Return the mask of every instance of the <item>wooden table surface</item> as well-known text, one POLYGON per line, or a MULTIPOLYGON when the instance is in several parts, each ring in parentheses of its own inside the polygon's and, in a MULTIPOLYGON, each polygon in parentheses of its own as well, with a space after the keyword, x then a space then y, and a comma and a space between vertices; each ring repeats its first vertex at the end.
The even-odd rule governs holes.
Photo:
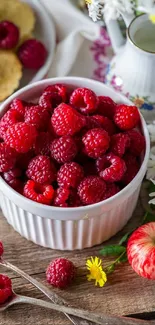
MULTIPOLYGON (((85 264, 87 257, 98 255, 99 248, 103 246, 86 249, 82 251, 64 252, 52 250, 40 247, 30 242, 23 238, 17 233, 13 229, 6 221, 0 211, 0 238, 3 242, 5 247, 5 259, 19 267, 40 281, 46 284, 45 273, 46 268, 50 261, 54 258, 62 256, 70 259, 74 262, 78 269, 78 275, 74 284, 68 289, 64 291, 60 291, 56 289, 51 288, 64 298, 68 300, 72 306, 84 308, 91 311, 122 315, 150 312, 155 312, 155 282, 139 277, 127 263, 118 266, 114 273, 109 275, 107 284, 102 288, 95 287, 93 282, 88 282, 86 278, 86 273, 85 264)), ((67 318, 61 314, 54 312, 26 305, 15 306, 0 315, 0 325, 7 325, 70 325, 71 323, 67 318)), ((7 270, 0 266, 0 273, 6 273, 12 278, 14 290, 18 293, 48 300, 35 288, 17 275, 7 270)), ((138 225, 144 213, 141 196, 135 212, 132 218, 126 227, 117 235, 111 239, 108 243, 117 243, 119 239, 128 230, 138 225)), ((111 261, 106 257, 103 261, 105 265, 111 261)))

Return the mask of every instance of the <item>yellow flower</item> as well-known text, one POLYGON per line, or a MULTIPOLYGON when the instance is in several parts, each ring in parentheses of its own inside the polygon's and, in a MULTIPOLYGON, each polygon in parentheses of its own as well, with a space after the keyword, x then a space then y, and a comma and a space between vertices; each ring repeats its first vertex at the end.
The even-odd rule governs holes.
POLYGON ((85 0, 86 4, 92 4, 92 0, 85 0))
POLYGON ((149 18, 154 25, 155 23, 155 14, 151 14, 150 13, 149 18))
POLYGON ((98 257, 93 258, 92 256, 90 260, 89 258, 86 262, 87 269, 90 273, 87 277, 88 281, 95 280, 95 284, 96 286, 99 285, 101 287, 103 287, 107 280, 107 278, 106 274, 103 270, 101 263, 102 264, 101 258, 100 260, 98 257))

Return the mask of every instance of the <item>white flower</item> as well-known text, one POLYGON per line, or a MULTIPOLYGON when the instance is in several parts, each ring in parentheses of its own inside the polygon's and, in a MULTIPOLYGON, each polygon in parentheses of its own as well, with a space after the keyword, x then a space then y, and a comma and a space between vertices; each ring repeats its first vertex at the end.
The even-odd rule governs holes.
POLYGON ((85 0, 88 6, 89 15, 95 23, 98 19, 101 19, 101 10, 103 6, 103 0, 85 0))
MULTIPOLYGON (((154 197, 153 199, 149 201, 149 204, 154 204, 155 205, 155 192, 153 192, 149 194, 150 197, 154 197)), ((151 179, 152 182, 155 186, 155 180, 151 179)))
POLYGON ((107 21, 117 19, 120 17, 120 13, 123 13, 132 14, 135 6, 134 2, 129 0, 104 0, 104 6, 102 10, 103 15, 105 15, 107 21))

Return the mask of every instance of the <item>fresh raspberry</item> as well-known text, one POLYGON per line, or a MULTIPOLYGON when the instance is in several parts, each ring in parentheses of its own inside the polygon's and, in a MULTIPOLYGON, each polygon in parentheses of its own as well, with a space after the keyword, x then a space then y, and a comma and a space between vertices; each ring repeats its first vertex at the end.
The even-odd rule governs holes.
POLYGON ((54 165, 50 160, 50 158, 42 155, 38 155, 31 160, 28 166, 28 168, 26 172, 27 177, 35 182, 42 184, 49 184, 53 182, 56 178, 56 170, 54 165))
POLYGON ((22 153, 18 154, 18 157, 16 165, 19 169, 24 170, 26 170, 28 167, 28 165, 33 157, 34 157, 34 153, 31 149, 30 151, 26 153, 22 153))
POLYGON ((56 134, 60 136, 67 135, 73 135, 81 130, 82 128, 85 124, 85 118, 81 115, 74 109, 70 106, 66 104, 62 103, 55 109, 51 119, 52 125, 54 130, 56 134))
POLYGON ((82 140, 84 144, 84 151, 89 157, 93 158, 97 158, 99 157, 106 152, 109 147, 110 140, 109 136, 107 132, 100 128, 96 128, 96 129, 89 130, 83 137, 82 140))
POLYGON ((117 106, 115 111, 114 120, 115 124, 122 130, 129 130, 133 128, 137 125, 140 120, 140 117, 139 112, 136 106, 131 106, 123 105, 123 104, 117 106))
POLYGON ((116 128, 112 120, 111 120, 107 117, 105 117, 101 115, 94 115, 90 117, 92 119, 98 123, 98 127, 101 128, 103 128, 110 136, 114 134, 116 132, 116 128))
POLYGON ((18 44, 19 38, 19 30, 17 26, 11 22, 9 21, 3 21, 1 22, 0 23, 0 49, 10 49, 14 48, 18 44))
POLYGON ((106 156, 104 155, 100 157, 96 160, 96 168, 98 173, 99 173, 105 169, 106 166, 107 168, 109 164, 108 164, 106 160, 106 156))
POLYGON ((13 292, 12 291, 12 286, 11 279, 5 275, 0 274, 0 304, 1 304, 5 303, 8 299, 8 298, 12 296, 13 292))
POLYGON ((50 120, 50 116, 47 110, 42 108, 42 107, 37 105, 29 108, 25 111, 25 122, 28 124, 35 126, 37 130, 41 131, 45 131, 47 128, 48 124, 50 120))
POLYGON ((34 146, 34 150, 36 155, 43 155, 48 156, 50 155, 50 151, 51 137, 49 133, 45 132, 40 132, 36 139, 35 145, 34 146))
POLYGON ((32 180, 28 180, 24 187, 23 193, 25 197, 26 197, 29 199, 42 204, 50 205, 52 202, 54 195, 54 190, 52 186, 53 185, 45 185, 39 184, 35 182, 32 180))
POLYGON ((77 192, 77 190, 72 188, 71 190, 70 188, 70 194, 68 199, 68 203, 69 207, 78 207, 83 205, 81 201, 77 192))
POLYGON ((55 139, 52 143, 50 148, 51 150, 51 155, 59 164, 64 163, 72 161, 76 155, 78 150, 77 147, 75 140, 70 136, 64 136, 57 139, 55 139))
POLYGON ((27 40, 19 47, 18 52, 18 56, 21 62, 25 68, 38 70, 39 69, 42 67, 45 62, 47 55, 47 51, 44 45, 39 41, 35 39, 31 39, 27 40))
POLYGON ((19 168, 15 168, 11 170, 10 170, 7 172, 3 173, 3 177, 4 179, 9 185, 10 186, 14 189, 19 192, 22 192, 23 186, 23 184, 20 178, 21 178, 22 174, 21 170, 19 168))
POLYGON ((119 192, 120 190, 120 188, 114 183, 107 183, 106 186, 106 192, 104 194, 102 199, 105 200, 113 196, 119 192))
POLYGON ((0 258, 1 258, 4 252, 3 244, 0 240, 0 258))
POLYGON ((111 137, 111 141, 110 146, 111 152, 112 152, 116 155, 121 157, 125 154, 126 150, 130 147, 130 139, 128 135, 124 133, 119 133, 117 134, 116 134, 111 137))
POLYGON ((5 141, 10 147, 14 148, 17 152, 21 153, 25 153, 29 151, 33 146, 35 142, 37 135, 37 131, 35 127, 26 123, 19 122, 9 127, 9 128, 6 133, 5 137, 5 141))
POLYGON ((0 172, 6 172, 13 168, 16 162, 17 156, 16 152, 5 143, 0 143, 0 172))
POLYGON ((72 187, 73 188, 77 188, 77 187, 83 178, 84 177, 84 173, 83 169, 80 165, 75 162, 69 162, 71 163, 67 163, 61 166, 59 172, 58 170, 57 179, 58 185, 61 187, 68 188, 72 187))
POLYGON ((70 190, 66 188, 61 187, 57 189, 55 193, 54 200, 54 205, 60 207, 67 207, 68 205, 67 201, 69 197, 70 193, 70 190))
POLYGON ((46 278, 48 282, 49 283, 55 287, 57 287, 61 289, 63 289, 70 285, 73 280, 75 277, 76 273, 76 269, 73 263, 70 261, 64 258, 58 258, 56 259, 50 263, 46 271, 46 278))
POLYGON ((7 111, 1 119, 0 122, 0 137, 4 139, 5 140, 6 131, 7 131, 9 127, 19 122, 25 121, 24 120, 24 118, 22 114, 14 108, 11 108, 11 109, 7 111))
POLYGON ((98 99, 97 114, 98 114, 102 115, 111 119, 113 119, 113 117, 115 113, 116 104, 110 97, 104 96, 99 96, 98 99))
POLYGON ((39 105, 42 107, 51 111, 62 102, 66 102, 67 96, 67 89, 65 85, 59 84, 54 84, 56 85, 51 85, 46 88, 41 96, 39 100, 39 105))
POLYGON ((125 185, 128 185, 134 178, 137 174, 139 170, 140 166, 136 158, 136 157, 129 153, 128 153, 123 157, 125 158, 123 158, 126 164, 127 169, 125 174, 124 175, 122 179, 122 183, 125 185))
POLYGON ((112 153, 108 153, 110 154, 105 155, 105 167, 100 173, 100 177, 104 179, 105 181, 110 182, 115 182, 120 181, 123 177, 126 171, 126 165, 123 159, 117 156, 112 153), (106 166, 109 165, 108 167, 106 166))
POLYGON ((143 135, 139 132, 136 130, 131 130, 127 132, 128 137, 129 136, 131 144, 130 147, 130 151, 133 155, 137 156, 141 156, 140 155, 145 149, 145 139, 143 135))
POLYGON ((96 110, 98 101, 97 98, 96 94, 91 90, 86 88, 78 88, 74 90, 70 97, 70 103, 74 108, 79 109, 82 113, 87 114, 93 113, 96 110))
POLYGON ((91 176, 84 178, 81 182, 78 188, 78 194, 80 198, 84 205, 94 204, 101 201, 106 190, 106 185, 105 183, 100 177, 96 176, 91 176))
POLYGON ((10 105, 10 108, 14 109, 20 113, 23 118, 24 118, 25 111, 25 107, 23 101, 17 98, 15 99, 14 99, 10 105))

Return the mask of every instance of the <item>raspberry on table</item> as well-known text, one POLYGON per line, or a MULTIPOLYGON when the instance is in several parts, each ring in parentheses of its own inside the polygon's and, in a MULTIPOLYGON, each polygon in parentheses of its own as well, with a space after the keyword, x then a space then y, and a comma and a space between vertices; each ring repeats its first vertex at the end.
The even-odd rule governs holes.
POLYGON ((137 126, 140 120, 140 115, 137 107, 135 106, 130 106, 122 104, 121 105, 117 105, 115 112, 114 119, 115 124, 122 130, 128 130, 132 129, 137 126))
POLYGON ((25 153, 29 151, 33 146, 35 142, 37 135, 37 131, 35 127, 26 123, 19 122, 9 127, 6 133, 5 137, 5 141, 10 147, 14 148, 17 152, 21 153, 25 153))
POLYGON ((70 261, 64 258, 57 258, 48 265, 46 272, 46 276, 47 282, 55 287, 62 289, 63 289, 70 285, 73 280, 75 277, 76 273, 76 269, 73 263, 70 261))
POLYGON ((0 240, 0 258, 1 258, 4 252, 3 244, 0 240))
POLYGON ((13 168, 16 162, 17 158, 17 154, 14 149, 10 148, 7 144, 2 142, 1 144, 0 142, 0 171, 1 173, 6 172, 13 168))
POLYGON ((55 109, 51 119, 51 122, 54 130, 56 134, 60 136, 67 135, 73 135, 80 131, 84 126, 85 124, 85 118, 81 115, 74 109, 70 106, 66 104, 62 103, 56 108, 55 109))
POLYGON ((59 171, 58 172, 57 176, 57 180, 59 187, 70 188, 70 187, 75 188, 77 188, 79 184, 83 178, 84 177, 84 173, 83 169, 80 165, 75 162, 69 162, 71 163, 67 163, 61 166, 59 171))
POLYGON ((12 291, 12 283, 10 278, 5 275, 0 274, 0 304, 1 304, 5 303, 8 299, 8 298, 12 296, 13 292, 12 291))
POLYGON ((51 149, 51 155, 59 164, 66 163, 72 161, 75 157, 78 151, 76 143, 74 139, 70 136, 64 136, 54 140, 53 141, 51 144, 50 151, 51 149))
POLYGON ((59 84, 54 84, 56 85, 51 85, 47 87, 46 87, 41 96, 39 100, 39 105, 42 107, 51 111, 57 106, 63 102, 65 103, 67 99, 67 89, 65 85, 59 84))
POLYGON ((0 120, 0 137, 5 140, 6 131, 7 131, 9 127, 19 122, 23 122, 24 121, 24 117, 22 113, 21 115, 21 111, 20 113, 16 108, 10 108, 4 115, 0 120))
POLYGON ((78 187, 78 194, 82 203, 85 205, 94 204, 99 202, 102 201, 103 196, 106 190, 106 184, 100 177, 96 176, 89 176, 83 179, 78 187))
POLYGON ((116 155, 121 157, 125 154, 126 150, 130 147, 130 138, 127 133, 117 133, 119 134, 114 134, 111 138, 110 146, 111 152, 112 152, 116 155))
POLYGON ((67 188, 59 187, 61 188, 59 188, 55 191, 54 200, 54 205, 58 207, 67 207, 68 205, 67 201, 68 201, 70 193, 70 190, 67 188))
POLYGON ((93 120, 97 123, 98 123, 98 127, 101 128, 103 128, 109 135, 110 136, 114 134, 115 132, 116 134, 116 127, 112 120, 107 117, 100 115, 94 115, 89 118, 93 120))
POLYGON ((23 193, 25 197, 38 203, 49 205, 51 204, 54 197, 54 190, 52 185, 47 185, 39 184, 32 180, 28 180, 24 187, 23 193))
POLYGON ((136 157, 129 153, 127 153, 123 158, 126 164, 127 169, 122 179, 122 183, 125 185, 128 185, 134 178, 137 174, 139 170, 140 166, 140 165, 137 160, 136 157))
POLYGON ((86 88, 76 88, 72 93, 70 97, 70 104, 75 108, 81 111, 81 113, 86 114, 90 114, 96 111, 98 101, 97 98, 96 94, 91 90, 86 88))
POLYGON ((93 158, 97 158, 99 157, 107 151, 109 147, 110 139, 108 133, 104 130, 100 128, 96 128, 96 129, 89 130, 83 137, 82 139, 84 146, 84 151, 89 157, 93 158))
POLYGON ((49 112, 45 109, 38 105, 34 105, 36 106, 28 107, 30 108, 26 109, 24 118, 26 123, 31 125, 35 126, 37 130, 42 131, 46 131, 46 130, 48 126, 49 121, 50 123, 50 116, 49 112))
POLYGON ((113 117, 115 113, 116 104, 110 97, 104 96, 98 96, 98 97, 97 114, 102 115, 105 117, 109 117, 107 118, 113 119, 113 117))
POLYGON ((99 174, 102 179, 107 182, 116 182, 120 181, 123 177, 126 171, 126 166, 125 161, 121 158, 117 156, 112 153, 108 153, 110 154, 105 155, 105 167, 100 173, 101 174, 99 174), (109 164, 109 167, 107 167, 106 168, 107 164, 109 164))
POLYGON ((131 144, 130 147, 130 153, 131 153, 136 156, 140 156, 141 154, 145 149, 145 139, 144 137, 139 131, 135 130, 131 130, 127 132, 128 137, 129 136, 131 144))
POLYGON ((16 25, 9 21, 3 21, 1 22, 0 23, 0 49, 11 49, 17 46, 19 39, 19 29, 16 25))
POLYGON ((38 70, 39 69, 43 66, 47 57, 47 51, 44 45, 39 41, 35 39, 28 39, 30 40, 26 40, 19 48, 18 51, 17 55, 18 54, 19 59, 25 68, 38 70))
POLYGON ((34 145, 34 150, 36 155, 41 155, 50 156, 50 151, 51 137, 49 133, 47 132, 40 132, 37 137, 36 140, 35 144, 34 145))
POLYGON ((8 171, 9 172, 4 172, 3 175, 4 180, 14 189, 19 192, 22 192, 23 186, 23 182, 21 181, 22 171, 18 168, 14 168, 8 171))
POLYGON ((113 196, 119 192, 120 190, 119 186, 117 184, 113 183, 106 183, 106 192, 104 194, 102 199, 105 200, 113 196))
POLYGON ((10 108, 14 109, 20 113, 23 117, 24 119, 25 109, 24 102, 21 100, 17 98, 16 98, 11 102, 10 107, 10 108))
POLYGON ((38 155, 31 160, 28 166, 28 168, 26 172, 27 177, 35 182, 42 184, 49 184, 53 182, 56 178, 56 170, 54 165, 51 161, 49 157, 41 155, 38 155))

